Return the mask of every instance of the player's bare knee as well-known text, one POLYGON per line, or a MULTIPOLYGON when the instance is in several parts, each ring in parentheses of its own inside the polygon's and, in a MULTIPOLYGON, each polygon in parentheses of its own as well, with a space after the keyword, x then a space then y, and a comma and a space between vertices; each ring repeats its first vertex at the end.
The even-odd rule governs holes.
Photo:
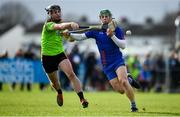
POLYGON ((76 75, 72 72, 67 75, 67 76, 70 81, 75 79, 76 77, 76 75))

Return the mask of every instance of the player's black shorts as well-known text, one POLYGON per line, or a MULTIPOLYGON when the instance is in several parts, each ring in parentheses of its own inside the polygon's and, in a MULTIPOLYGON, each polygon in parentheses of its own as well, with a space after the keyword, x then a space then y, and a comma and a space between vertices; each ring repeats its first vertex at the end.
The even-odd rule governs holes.
POLYGON ((44 68, 46 73, 51 73, 57 70, 58 70, 58 66, 61 61, 65 59, 67 59, 67 58, 64 52, 63 52, 59 54, 54 56, 50 56, 42 55, 42 64, 44 68))

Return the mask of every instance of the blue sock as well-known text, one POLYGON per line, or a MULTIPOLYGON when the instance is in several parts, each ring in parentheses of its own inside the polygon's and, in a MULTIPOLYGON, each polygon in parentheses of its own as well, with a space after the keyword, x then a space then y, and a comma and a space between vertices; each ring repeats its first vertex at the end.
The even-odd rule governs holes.
POLYGON ((131 79, 133 78, 128 77, 128 80, 130 84, 131 84, 133 80, 131 79))
POLYGON ((136 108, 136 104, 133 100, 131 103, 131 108, 136 108))

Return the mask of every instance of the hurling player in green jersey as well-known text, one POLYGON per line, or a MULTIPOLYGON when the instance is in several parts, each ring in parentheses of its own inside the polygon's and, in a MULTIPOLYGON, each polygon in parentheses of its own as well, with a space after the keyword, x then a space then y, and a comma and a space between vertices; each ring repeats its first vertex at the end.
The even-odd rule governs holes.
POLYGON ((63 104, 63 95, 60 84, 57 71, 59 67, 66 75, 70 81, 73 86, 73 87, 80 99, 80 101, 83 107, 84 108, 88 107, 88 103, 86 99, 84 97, 80 81, 75 74, 72 68, 72 66, 64 51, 64 47, 63 47, 61 31, 67 29, 78 29, 79 27, 78 23, 70 22, 63 23, 61 20, 61 9, 59 5, 50 5, 45 9, 47 12, 49 18, 48 18, 43 27, 42 34, 41 46, 41 50, 42 64, 45 71, 50 81, 52 86, 57 92, 57 104, 60 106, 64 105, 63 104))

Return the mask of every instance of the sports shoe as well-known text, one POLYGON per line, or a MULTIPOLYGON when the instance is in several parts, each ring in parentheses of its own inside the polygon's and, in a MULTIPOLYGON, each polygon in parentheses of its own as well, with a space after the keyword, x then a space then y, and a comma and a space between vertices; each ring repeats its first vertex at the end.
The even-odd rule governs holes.
POLYGON ((131 79, 132 81, 130 84, 131 86, 137 89, 140 89, 141 87, 142 86, 138 83, 140 82, 138 82, 133 78, 132 78, 131 74, 128 73, 127 77, 131 79))
POLYGON ((81 99, 80 101, 83 107, 83 108, 87 108, 89 103, 88 102, 86 99, 81 99))
POLYGON ((131 110, 131 112, 138 112, 138 108, 134 107, 132 107, 131 110))
POLYGON ((63 95, 62 94, 58 94, 57 97, 57 104, 60 106, 64 105, 63 104, 63 95))

